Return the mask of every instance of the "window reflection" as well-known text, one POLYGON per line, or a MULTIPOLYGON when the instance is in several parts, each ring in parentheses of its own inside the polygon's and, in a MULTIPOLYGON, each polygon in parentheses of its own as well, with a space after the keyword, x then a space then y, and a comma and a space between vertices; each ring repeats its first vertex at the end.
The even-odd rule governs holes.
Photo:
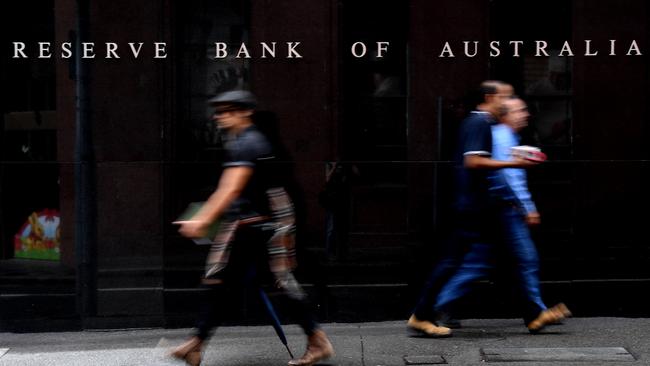
MULTIPOLYGON (((553 56, 549 57, 525 57, 524 76, 525 94, 529 101, 529 105, 533 114, 533 125, 540 142, 547 145, 568 145, 570 141, 570 133, 571 109, 570 98, 572 94, 570 82, 571 58, 553 56)), ((551 50, 551 54, 559 52, 558 50, 551 50)))
POLYGON ((210 118, 211 112, 206 106, 206 100, 210 97, 227 90, 248 88, 250 64, 246 59, 238 58, 231 51, 226 58, 216 58, 215 42, 226 42, 228 50, 237 49, 241 43, 246 43, 248 39, 248 2, 232 1, 217 1, 196 0, 182 5, 182 25, 180 30, 183 42, 181 47, 182 67, 180 82, 182 93, 182 125, 187 139, 181 143, 180 153, 189 157, 208 160, 214 157, 209 151, 220 148, 220 140, 217 128, 210 118))
MULTIPOLYGON (((341 7, 341 35, 339 51, 342 56, 342 68, 341 91, 343 99, 342 124, 343 159, 363 162, 402 161, 407 159, 406 132, 407 134, 406 97, 406 50, 408 7, 400 1, 388 1, 380 4, 375 2, 363 1, 344 1, 341 7), (354 57, 349 50, 350 46, 356 42, 362 42, 368 46, 368 54, 361 58, 354 57), (388 51, 380 58, 376 51, 371 52, 372 46, 381 41, 390 43, 388 51)), ((370 184, 405 183, 405 167, 391 164, 363 164, 359 167, 362 180, 370 184)))

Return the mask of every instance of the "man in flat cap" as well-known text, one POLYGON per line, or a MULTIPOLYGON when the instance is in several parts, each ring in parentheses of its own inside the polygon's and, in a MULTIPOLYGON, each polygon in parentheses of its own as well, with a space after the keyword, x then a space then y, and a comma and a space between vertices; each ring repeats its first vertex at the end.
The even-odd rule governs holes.
POLYGON ((309 308, 305 294, 291 272, 295 266, 293 205, 285 191, 280 177, 272 165, 275 158, 273 148, 267 138, 255 126, 252 119, 257 99, 248 91, 237 90, 220 94, 210 100, 209 104, 215 108, 213 118, 226 133, 225 149, 226 153, 222 174, 217 188, 200 210, 189 220, 180 222, 180 233, 186 237, 197 238, 205 237, 209 226, 218 219, 221 219, 220 229, 208 255, 205 274, 202 283, 209 293, 207 300, 200 315, 195 334, 187 341, 172 352, 173 357, 185 360, 189 365, 199 365, 201 361, 201 352, 213 328, 219 325, 224 316, 224 302, 228 301, 227 288, 250 273, 251 265, 256 265, 257 273, 271 273, 276 286, 288 300, 295 316, 307 336, 307 350, 301 358, 289 361, 290 366, 312 365, 333 355, 333 348, 325 333, 321 330, 309 308))

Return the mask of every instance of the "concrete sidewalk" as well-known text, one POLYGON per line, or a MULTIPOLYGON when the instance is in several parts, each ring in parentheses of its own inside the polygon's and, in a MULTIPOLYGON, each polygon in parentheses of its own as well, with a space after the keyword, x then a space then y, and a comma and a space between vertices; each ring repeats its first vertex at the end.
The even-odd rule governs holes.
MULTIPOLYGON (((519 319, 464 320, 462 329, 456 330, 453 338, 435 339, 409 337, 404 322, 325 324, 324 328, 334 344, 337 355, 322 365, 399 366, 410 364, 427 365, 435 364, 468 365, 492 364, 497 365, 650 365, 650 319, 608 318, 579 318, 566 320, 565 324, 549 327, 540 335, 530 335, 519 319)), ((190 329, 148 329, 144 330, 98 331, 18 334, 0 333, 0 365, 14 366, 101 365, 184 365, 166 357, 167 352, 186 338, 190 329)), ((221 327, 209 344, 202 365, 264 366, 269 365, 285 365, 290 357, 270 326, 238 327, 221 327)), ((304 338, 299 328, 289 324, 285 329, 292 350, 297 357, 304 351, 304 338)))

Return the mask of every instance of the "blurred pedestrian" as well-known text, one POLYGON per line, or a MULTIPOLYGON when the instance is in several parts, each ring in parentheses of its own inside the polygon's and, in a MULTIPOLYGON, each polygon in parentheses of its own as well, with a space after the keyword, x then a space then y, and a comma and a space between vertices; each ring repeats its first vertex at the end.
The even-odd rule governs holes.
POLYGON ((299 323, 307 337, 307 350, 301 358, 289 361, 289 366, 310 365, 334 355, 333 348, 328 338, 315 320, 307 302, 306 296, 291 272, 295 265, 293 245, 294 219, 292 203, 282 186, 273 164, 275 158, 273 149, 267 138, 256 128, 252 120, 256 101, 252 93, 245 91, 230 91, 218 95, 208 103, 216 109, 213 118, 226 133, 224 168, 217 188, 200 210, 188 221, 179 222, 181 235, 192 238, 204 237, 209 226, 218 219, 222 220, 219 233, 215 239, 207 258, 205 274, 202 283, 209 294, 199 318, 194 335, 186 342, 173 350, 172 356, 184 360, 191 365, 200 365, 203 348, 212 330, 224 319, 224 304, 229 300, 228 289, 250 273, 251 263, 257 267, 256 273, 271 273, 277 287, 287 299, 299 323))
MULTIPOLYGON (((571 314, 565 305, 561 303, 548 310, 542 299, 539 282, 539 258, 528 227, 541 224, 540 216, 529 192, 525 170, 520 168, 505 168, 494 171, 490 177, 490 191, 497 202, 500 222, 500 236, 506 246, 506 252, 513 263, 517 281, 520 286, 525 305, 523 313, 524 321, 531 333, 539 332, 547 324, 557 322, 571 314)), ((525 101, 513 96, 503 103, 500 119, 500 123, 492 126, 493 147, 492 152, 494 159, 508 161, 512 160, 512 149, 520 144, 519 132, 528 125, 529 114, 525 101)))
POLYGON ((519 158, 512 161, 500 161, 492 158, 492 139, 491 126, 496 123, 504 101, 513 94, 513 86, 499 81, 485 81, 480 86, 478 93, 479 98, 476 109, 461 123, 456 158, 456 199, 455 204, 456 226, 452 245, 456 247, 432 272, 413 312, 407 323, 408 328, 431 337, 441 337, 450 336, 452 332, 449 326, 457 326, 451 305, 468 292, 470 284, 479 278, 483 277, 490 265, 492 247, 497 242, 496 231, 500 224, 496 218, 496 209, 489 192, 489 175, 492 170, 510 167, 528 167, 536 164, 519 158), (443 283, 439 292, 435 290, 443 283))

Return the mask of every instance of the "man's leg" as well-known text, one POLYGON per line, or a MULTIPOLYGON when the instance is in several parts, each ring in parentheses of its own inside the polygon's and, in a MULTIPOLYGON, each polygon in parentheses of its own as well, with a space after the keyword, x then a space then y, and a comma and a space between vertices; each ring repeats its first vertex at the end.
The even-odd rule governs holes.
MULTIPOLYGON (((438 261, 429 276, 412 313, 417 319, 429 321, 437 323, 441 319, 436 319, 439 315, 434 312, 434 307, 435 301, 441 289, 457 270, 468 251, 469 244, 475 241, 478 237, 473 228, 467 226, 471 219, 465 216, 461 213, 456 213, 456 225, 449 239, 444 242, 444 247, 442 259, 438 261)), ((445 327, 456 328, 460 328, 460 321, 451 318, 451 314, 447 314, 444 324, 439 324, 445 327)))
POLYGON ((204 296, 196 326, 194 335, 203 341, 207 340, 211 335, 212 331, 222 323, 225 306, 225 302, 229 298, 227 286, 220 280, 212 280, 212 282, 203 283, 201 286, 204 291, 204 296))
POLYGON ((430 337, 446 337, 451 335, 451 329, 446 326, 440 326, 435 322, 436 315, 433 310, 433 304, 440 288, 444 283, 444 281, 452 275, 461 259, 454 255, 447 255, 447 257, 440 261, 432 271, 427 282, 422 291, 419 299, 410 317, 407 322, 407 327, 418 332, 430 337))
POLYGON ((210 336, 214 328, 221 324, 222 320, 225 300, 229 298, 225 283, 220 279, 210 279, 205 281, 202 285, 203 291, 201 303, 201 307, 194 332, 191 338, 173 350, 171 354, 174 357, 183 360, 190 365, 199 365, 201 362, 203 348, 205 343, 210 336))
POLYGON ((504 209, 501 215, 504 240, 513 261, 516 278, 522 293, 522 297, 525 302, 524 320, 527 324, 535 318, 541 312, 547 309, 542 299, 541 295, 539 279, 539 260, 536 248, 532 239, 523 215, 513 207, 509 207, 504 209))
POLYGON ((251 240, 247 230, 237 231, 236 242, 232 243, 232 251, 227 266, 222 270, 208 278, 202 280, 201 288, 203 289, 199 313, 194 332, 190 339, 173 350, 171 356, 180 359, 191 365, 199 365, 201 362, 203 346, 215 328, 220 325, 223 319, 226 307, 230 300, 231 287, 236 283, 240 283, 243 277, 249 260, 245 246, 251 240))
POLYGON ((275 273, 276 285, 282 292, 289 306, 289 309, 296 318, 307 337, 307 349, 301 358, 289 361, 288 365, 293 366, 307 366, 328 358, 334 355, 334 350, 326 334, 320 327, 316 320, 306 296, 300 285, 290 271, 283 273, 275 273))
POLYGON ((436 312, 449 313, 451 305, 469 292, 470 286, 476 281, 486 277, 488 273, 493 267, 490 263, 493 249, 490 244, 482 243, 477 243, 472 245, 469 252, 467 253, 457 271, 443 287, 435 302, 434 308, 436 312))
POLYGON ((451 277, 458 267, 461 258, 451 257, 447 257, 438 262, 430 274, 428 279, 424 287, 421 292, 419 299, 412 313, 414 315, 419 319, 432 321, 436 318, 433 312, 433 306, 440 289, 445 283, 445 281, 451 277))
POLYGON ((542 300, 539 282, 539 260, 535 246, 523 216, 515 208, 506 208, 502 214, 504 238, 510 250, 510 254, 514 259, 517 276, 526 305, 524 316, 524 321, 531 333, 537 333, 547 325, 557 322, 572 315, 565 305, 561 303, 548 309, 542 300))
POLYGON ((266 225, 255 225, 250 227, 250 243, 255 245, 250 248, 249 253, 254 255, 254 266, 261 271, 256 273, 257 280, 261 280, 262 276, 270 275, 276 288, 281 291, 292 315, 294 315, 307 337, 307 350, 301 358, 288 361, 290 366, 308 366, 333 356, 334 350, 328 338, 317 322, 309 304, 307 297, 302 288, 290 271, 280 272, 272 272, 269 263, 269 254, 267 250, 268 241, 274 232, 274 228, 266 225))
POLYGON ((316 320, 307 297, 299 284, 291 272, 287 272, 279 274, 274 274, 277 288, 282 291, 283 296, 290 309, 291 313, 295 316, 298 323, 301 327, 306 335, 310 335, 314 333, 315 330, 319 329, 319 325, 316 320))

